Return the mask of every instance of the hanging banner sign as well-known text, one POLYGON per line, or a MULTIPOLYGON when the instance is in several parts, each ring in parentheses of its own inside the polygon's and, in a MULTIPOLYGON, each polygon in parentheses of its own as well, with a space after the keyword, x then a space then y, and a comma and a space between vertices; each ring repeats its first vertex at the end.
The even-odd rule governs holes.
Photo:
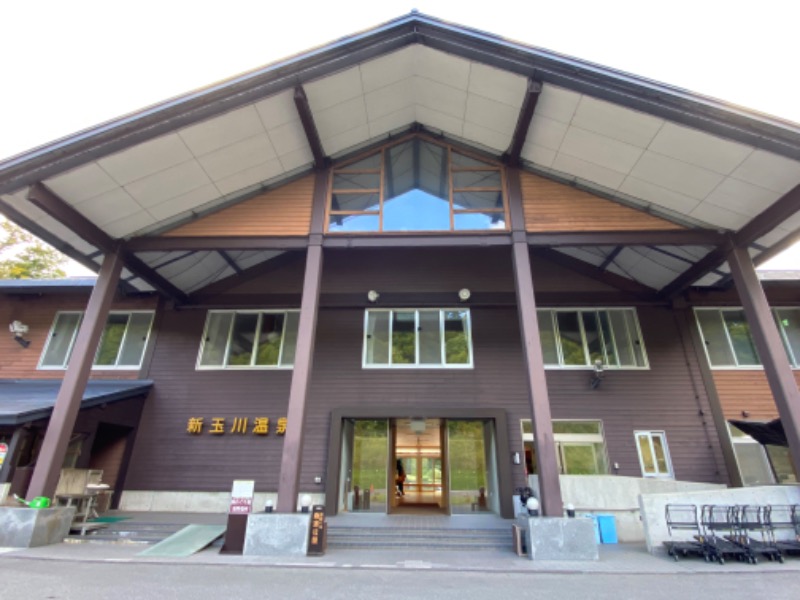
POLYGON ((229 509, 229 514, 250 514, 252 511, 254 492, 254 480, 234 480, 232 488, 231 499, 229 509))

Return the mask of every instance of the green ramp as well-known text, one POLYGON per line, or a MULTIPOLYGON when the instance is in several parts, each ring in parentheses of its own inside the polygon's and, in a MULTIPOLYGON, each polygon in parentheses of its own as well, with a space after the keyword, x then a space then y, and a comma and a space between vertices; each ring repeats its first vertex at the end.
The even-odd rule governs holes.
POLYGON ((226 525, 197 525, 193 524, 185 527, 167 538, 139 553, 138 556, 166 557, 184 557, 189 556, 205 548, 225 533, 226 525))

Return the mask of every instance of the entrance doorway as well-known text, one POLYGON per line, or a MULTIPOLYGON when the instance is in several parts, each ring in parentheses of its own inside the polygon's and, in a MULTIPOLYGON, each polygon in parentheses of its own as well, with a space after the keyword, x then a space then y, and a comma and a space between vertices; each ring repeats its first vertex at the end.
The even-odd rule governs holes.
POLYGON ((496 420, 491 418, 449 419, 435 417, 358 419, 343 418, 341 422, 341 445, 337 471, 336 512, 429 515, 491 513, 502 514, 499 480, 503 477, 498 462, 496 420))

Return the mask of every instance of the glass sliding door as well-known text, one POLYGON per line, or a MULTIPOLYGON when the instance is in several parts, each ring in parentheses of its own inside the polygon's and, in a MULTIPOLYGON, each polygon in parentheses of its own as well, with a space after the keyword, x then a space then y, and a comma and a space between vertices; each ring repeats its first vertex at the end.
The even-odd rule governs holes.
POLYGON ((367 420, 348 420, 343 423, 342 451, 339 510, 345 512, 368 512, 385 513, 387 509, 387 482, 387 468, 389 452, 388 423, 387 419, 367 420))
POLYGON ((490 424, 481 420, 447 420, 449 472, 449 498, 451 514, 498 511, 498 507, 493 507, 491 503, 496 502, 494 466, 496 462, 494 455, 493 430, 490 424), (487 427, 492 433, 487 440, 487 427))

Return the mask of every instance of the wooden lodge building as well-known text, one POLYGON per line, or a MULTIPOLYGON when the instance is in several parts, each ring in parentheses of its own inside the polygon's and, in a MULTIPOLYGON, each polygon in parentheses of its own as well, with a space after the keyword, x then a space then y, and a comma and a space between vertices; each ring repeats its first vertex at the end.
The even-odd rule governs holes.
POLYGON ((0 212, 99 274, 97 281, 9 281, 0 283, 0 315, 12 330, 0 340, 0 440, 6 448, 0 479, 28 497, 53 494, 62 466, 100 468, 122 508, 225 510, 233 479, 250 480, 284 512, 293 512, 304 493, 326 503, 328 512, 396 512, 411 504, 450 514, 478 510, 512 516, 512 494, 535 474, 544 515, 563 514, 559 475, 627 476, 737 485, 794 482, 793 462, 800 465, 800 286, 796 281, 760 283, 753 267, 793 244, 800 230, 800 126, 638 77, 413 13, 369 30, 0 162, 0 212), (785 431, 784 446, 765 450, 728 421, 766 422, 778 417, 785 431))

